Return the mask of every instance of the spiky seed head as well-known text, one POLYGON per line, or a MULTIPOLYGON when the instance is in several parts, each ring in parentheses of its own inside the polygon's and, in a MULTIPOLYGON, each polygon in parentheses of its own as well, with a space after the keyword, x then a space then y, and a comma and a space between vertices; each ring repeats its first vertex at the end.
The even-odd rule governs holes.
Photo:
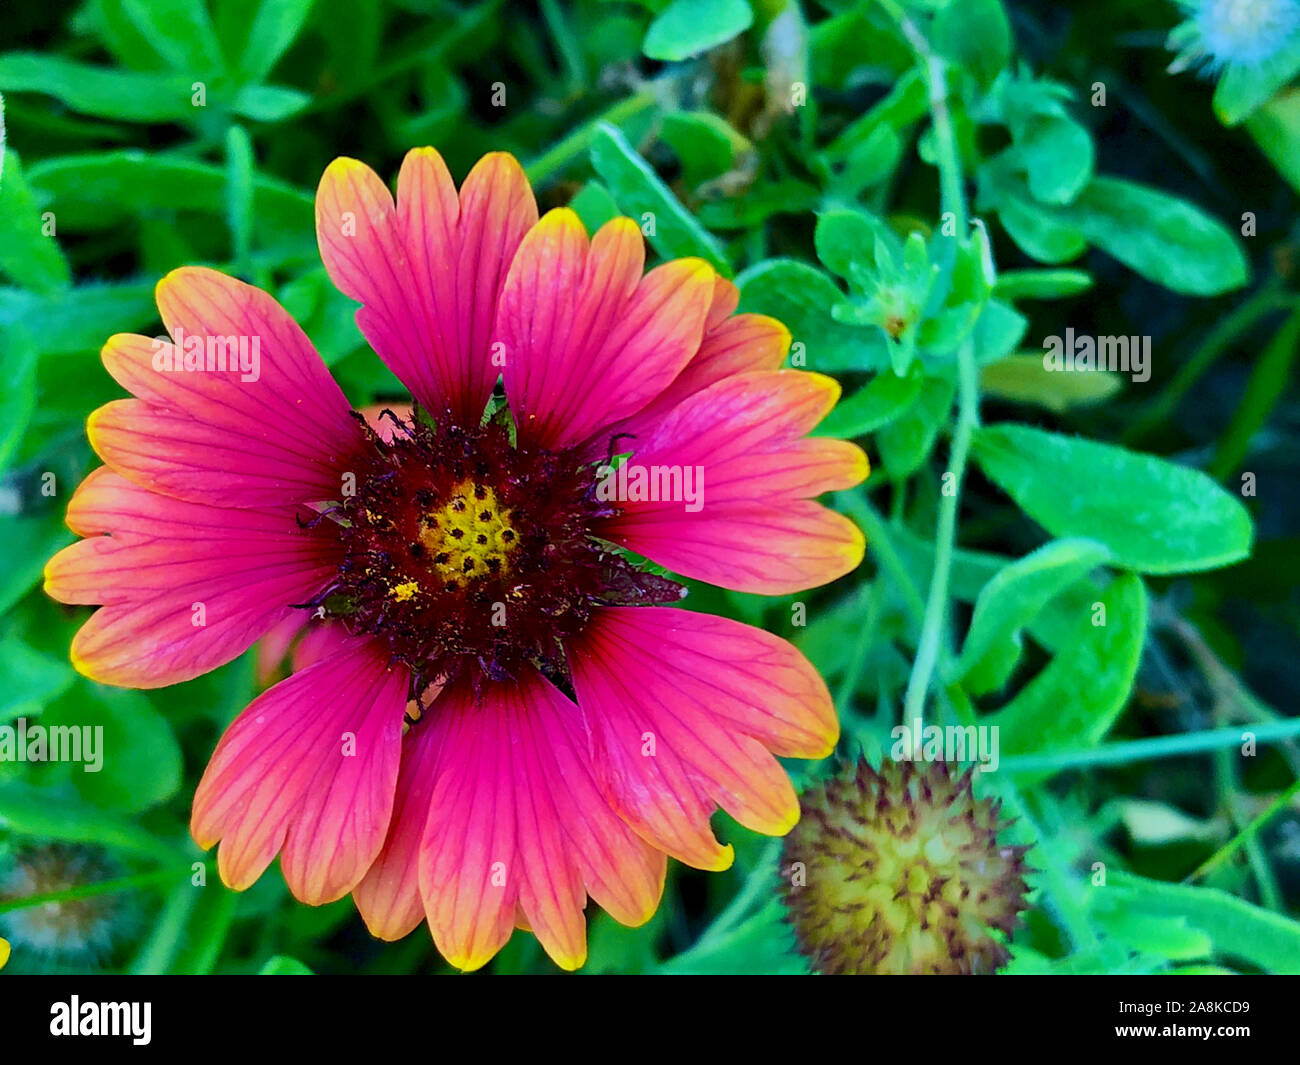
POLYGON ((992 929, 1010 937, 1027 905, 1024 855, 1028 847, 1004 845, 997 838, 1011 823, 1000 821, 1000 802, 973 795, 971 768, 957 776, 943 763, 886 762, 878 772, 864 760, 802 798, 803 818, 786 839, 783 852, 783 886, 787 913, 800 949, 820 973, 833 974, 990 973, 1005 963, 1010 953, 992 929))

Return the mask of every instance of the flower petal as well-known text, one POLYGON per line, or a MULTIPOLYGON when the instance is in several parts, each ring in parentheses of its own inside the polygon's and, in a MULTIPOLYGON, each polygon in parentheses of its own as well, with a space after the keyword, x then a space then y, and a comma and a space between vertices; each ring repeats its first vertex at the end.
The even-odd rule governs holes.
POLYGON ((337 654, 289 677, 254 700, 224 733, 196 791, 191 823, 192 835, 204 850, 221 840, 217 863, 224 883, 239 891, 253 884, 283 847, 282 869, 290 889, 300 900, 318 905, 341 897, 358 884, 382 847, 387 832, 397 779, 403 714, 410 679, 406 670, 388 665, 388 648, 368 638, 356 638, 337 654))
MULTIPOLYGON (((632 444, 631 468, 696 469, 698 496, 695 513, 708 516, 731 504, 814 497, 824 492, 846 489, 862 483, 870 469, 863 450, 845 441, 804 436, 832 406, 840 388, 831 377, 797 371, 777 371, 732 375, 687 398, 632 444)), ((626 514, 667 511, 683 512, 682 499, 627 501, 626 514)))
POLYGON ((813 501, 777 501, 748 504, 732 504, 691 514, 678 509, 640 509, 602 524, 600 535, 684 576, 734 590, 767 595, 785 595, 826 584, 857 568, 865 553, 865 541, 860 530, 845 517, 813 501))
POLYGON ((495 309, 508 267, 525 233, 537 220, 536 204, 520 164, 507 153, 489 153, 471 171, 458 194, 440 154, 430 147, 409 151, 399 173, 396 203, 382 180, 364 164, 348 158, 336 159, 327 169, 318 188, 316 207, 318 242, 328 273, 342 292, 363 304, 356 323, 379 355, 424 405, 436 413, 448 408, 464 424, 477 424, 497 377, 490 350, 495 309))
POLYGON ((259 687, 267 687, 274 680, 283 679, 281 670, 293 644, 310 621, 310 616, 306 610, 295 610, 267 631, 258 641, 255 653, 255 681, 259 687))
POLYGON ((314 536, 299 527, 298 516, 311 514, 304 509, 232 509, 187 502, 143 489, 103 466, 91 473, 75 492, 68 511, 68 524, 86 538, 62 550, 46 564, 45 591, 63 603, 104 604, 79 631, 72 644, 73 665, 92 679, 113 685, 154 688, 190 679, 233 659, 279 623, 306 612, 291 607, 308 599, 326 585, 337 569, 339 548, 326 537, 314 536))
POLYGON ((674 691, 673 709, 755 738, 776 756, 818 759, 831 754, 839 737, 839 725, 830 693, 816 669, 792 643, 763 630, 726 618, 674 607, 603 608, 596 617, 599 639, 619 638, 644 665, 657 662, 664 671, 658 686, 674 691))
POLYGON ((666 263, 641 277, 645 251, 640 231, 632 219, 616 218, 600 229, 590 243, 579 217, 567 208, 550 211, 525 237, 510 269, 498 310, 497 337, 503 345, 505 387, 523 440, 553 448, 587 441, 603 428, 640 410, 669 385, 699 348, 712 299, 716 274, 703 260, 685 259, 666 263))
POLYGON ((733 848, 719 844, 708 823, 716 805, 705 784, 678 744, 661 735, 655 711, 660 706, 653 692, 662 682, 662 663, 651 673, 637 673, 635 659, 625 662, 609 657, 610 650, 619 651, 619 644, 601 639, 600 617, 608 611, 601 610, 568 649, 578 701, 590 729, 593 765, 599 789, 618 813, 641 836, 670 855, 697 868, 716 870, 729 868, 734 858, 733 848))
POLYGON ((211 269, 187 267, 172 272, 157 285, 157 304, 174 342, 127 334, 112 336, 102 352, 106 369, 139 400, 113 402, 95 412, 87 423, 91 444, 111 467, 142 485, 189 501, 231 507, 278 505, 337 498, 341 475, 366 448, 365 436, 313 346, 287 312, 269 294, 211 269), (233 369, 231 352, 243 343, 249 361, 233 369))
POLYGON ((418 876, 420 845, 429 818, 436 780, 440 746, 447 733, 427 723, 413 727, 403 738, 401 760, 389 832, 383 848, 363 880, 353 891, 353 898, 369 931, 378 938, 391 941, 404 937, 425 919, 425 908, 420 894, 418 876))
POLYGON ((730 281, 718 278, 704 338, 697 353, 662 393, 641 410, 615 427, 615 431, 641 439, 678 404, 715 383, 736 374, 776 370, 782 364, 791 341, 789 330, 776 319, 757 314, 745 314, 728 317, 736 306, 738 291, 730 281))
POLYGON ((515 858, 515 802, 505 715, 493 705, 475 707, 472 694, 455 688, 440 699, 430 727, 443 734, 437 740, 441 752, 428 821, 420 845, 418 880, 434 942, 451 965, 466 970, 481 968, 507 942, 513 930, 520 877, 515 858))
MULTIPOLYGON (((733 716, 746 717, 742 695, 726 692, 727 683, 744 686, 739 677, 711 684, 706 664, 702 677, 700 656, 680 661, 671 656, 673 648, 694 624, 676 622, 673 608, 610 608, 599 611, 568 648, 579 702, 590 725, 598 780, 614 807, 647 839, 689 864, 715 869, 723 856, 707 824, 716 803, 748 829, 782 836, 798 821, 798 799, 784 770, 763 744, 734 723, 733 716)), ((756 702, 772 685, 761 685, 747 697, 756 702)))
POLYGON ((492 683, 478 697, 463 683, 447 690, 413 731, 437 731, 438 774, 420 860, 420 883, 435 941, 452 964, 468 969, 480 967, 502 946, 515 924, 530 928, 556 963, 570 970, 581 965, 586 956, 584 906, 588 892, 618 919, 631 924, 644 923, 659 905, 665 874, 665 859, 624 824, 601 796, 592 773, 581 716, 576 706, 540 675, 530 672, 515 682, 492 683))

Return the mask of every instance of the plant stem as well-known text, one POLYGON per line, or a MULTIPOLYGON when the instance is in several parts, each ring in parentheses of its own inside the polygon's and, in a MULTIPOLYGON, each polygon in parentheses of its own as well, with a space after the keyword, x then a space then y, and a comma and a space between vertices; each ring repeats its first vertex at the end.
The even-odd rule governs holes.
POLYGON ((1272 282, 1259 290, 1222 320, 1208 335, 1200 346, 1180 368, 1143 415, 1137 419, 1121 438, 1125 444, 1131 445, 1148 436, 1154 429, 1167 420, 1193 385, 1224 355, 1230 346, 1264 317, 1295 305, 1295 298, 1282 291, 1279 283, 1272 282))
POLYGON ((0 913, 39 906, 49 903, 60 903, 174 882, 190 876, 190 869, 187 865, 184 869, 169 869, 71 887, 51 892, 0 901, 0 913))
MULTIPOLYGON (((904 720, 923 719, 925 704, 938 660, 949 606, 949 588, 961 489, 974 431, 978 425, 978 376, 972 343, 968 338, 958 348, 958 416, 952 439, 948 472, 953 476, 952 491, 941 496, 935 540, 935 558, 920 639, 904 699, 904 720)), ((933 52, 925 38, 895 0, 880 0, 914 51, 927 82, 944 214, 950 215, 956 241, 964 245, 968 223, 962 168, 947 99, 946 63, 933 52)))
MULTIPOLYGON (((1185 878, 1184 883, 1201 878, 1222 863, 1244 844, 1253 841, 1265 824, 1290 804, 1291 800, 1300 792, 1300 780, 1296 780, 1263 811, 1247 825, 1231 840, 1185 878)), ((1274 884, 1273 891, 1278 890, 1274 884)))
POLYGON ((1244 733, 1250 733, 1257 744, 1280 742, 1300 737, 1300 718, 1288 718, 1278 722, 1254 726, 1234 726, 1177 735, 1119 742, 1085 749, 1007 756, 1000 759, 999 771, 1011 774, 1052 773, 1097 766, 1112 766, 1156 759, 1200 754, 1241 745, 1244 733))
POLYGON ((586 123, 542 155, 526 164, 525 171, 531 184, 535 186, 545 183, 586 151, 597 126, 604 121, 617 126, 635 116, 656 106, 659 100, 652 91, 644 90, 621 101, 586 123))

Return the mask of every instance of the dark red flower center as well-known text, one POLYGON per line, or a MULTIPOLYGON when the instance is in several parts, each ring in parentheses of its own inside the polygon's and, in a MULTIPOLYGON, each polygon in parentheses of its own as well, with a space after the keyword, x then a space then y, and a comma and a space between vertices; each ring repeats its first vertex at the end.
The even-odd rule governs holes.
POLYGON ((596 536, 600 523, 618 514, 618 507, 596 497, 597 464, 575 450, 516 446, 508 417, 502 412, 485 424, 467 429, 446 418, 436 425, 423 416, 407 422, 385 412, 397 425, 390 443, 371 433, 373 447, 367 467, 356 471, 355 485, 346 484, 343 498, 328 514, 345 553, 337 579, 312 605, 321 616, 341 619, 351 633, 382 637, 413 673, 413 694, 433 682, 467 675, 474 682, 506 679, 531 663, 561 684, 568 684, 563 641, 581 630, 597 606, 677 602, 686 592, 679 584, 635 567, 620 550, 596 536))

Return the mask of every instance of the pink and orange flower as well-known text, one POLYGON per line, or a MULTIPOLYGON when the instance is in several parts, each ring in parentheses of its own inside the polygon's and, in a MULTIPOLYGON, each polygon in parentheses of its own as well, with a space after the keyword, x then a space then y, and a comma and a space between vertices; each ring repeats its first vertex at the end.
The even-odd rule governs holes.
POLYGON ((849 442, 807 437, 839 397, 831 378, 780 368, 791 338, 778 321, 737 311, 738 290, 701 260, 670 261, 645 273, 643 236, 631 219, 614 219, 591 237, 570 209, 539 214, 522 168, 504 153, 483 157, 458 190, 438 153, 426 147, 405 157, 394 199, 381 179, 359 161, 336 159, 321 179, 316 210, 320 252, 332 280, 360 305, 356 322, 374 350, 410 390, 416 405, 371 421, 354 411, 302 330, 269 294, 207 268, 181 268, 159 282, 156 300, 171 341, 117 334, 103 349, 104 366, 130 394, 89 417, 88 436, 105 465, 88 475, 69 505, 68 524, 84 538, 49 561, 45 588, 60 602, 100 606, 73 640, 72 661, 91 679, 144 689, 182 682, 231 661, 264 636, 273 655, 293 647, 293 673, 257 697, 223 735, 195 795, 191 829, 233 889, 248 888, 276 857, 295 897, 319 905, 350 893, 373 935, 396 940, 427 920, 439 951, 461 969, 482 967, 519 927, 532 930, 556 963, 574 969, 585 960, 587 896, 628 926, 646 922, 662 897, 667 855, 700 869, 726 869, 733 857, 709 826, 718 807, 755 832, 783 835, 798 821, 798 798, 776 757, 822 758, 834 748, 839 728, 825 683, 793 645, 749 625, 676 607, 685 589, 641 558, 678 575, 749 593, 784 594, 819 586, 855 568, 864 553, 859 530, 813 497, 862 482, 866 456, 849 442), (618 463, 703 471, 703 505, 691 510, 669 497, 608 500, 597 482, 618 463), (212 350, 236 338, 256 338, 261 362, 256 375, 212 371, 212 350))

